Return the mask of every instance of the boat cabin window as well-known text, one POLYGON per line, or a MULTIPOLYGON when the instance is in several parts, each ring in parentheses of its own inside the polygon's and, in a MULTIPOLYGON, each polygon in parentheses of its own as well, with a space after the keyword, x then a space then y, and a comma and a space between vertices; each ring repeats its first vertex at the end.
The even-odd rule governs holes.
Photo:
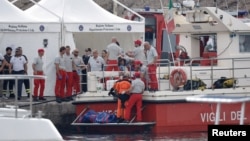
POLYGON ((242 53, 246 52, 250 52, 250 34, 248 35, 240 35, 239 38, 239 51, 242 53))
POLYGON ((149 42, 151 45, 155 46, 155 44, 156 40, 155 42, 156 34, 156 21, 155 17, 151 16, 147 17, 145 19, 145 40, 149 42))

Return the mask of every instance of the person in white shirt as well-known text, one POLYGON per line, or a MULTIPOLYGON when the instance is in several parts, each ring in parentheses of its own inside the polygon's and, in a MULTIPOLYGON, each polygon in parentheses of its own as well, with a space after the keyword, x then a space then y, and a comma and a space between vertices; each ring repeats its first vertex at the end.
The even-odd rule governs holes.
MULTIPOLYGON (((45 80, 43 79, 34 79, 34 90, 33 101, 43 100, 47 100, 44 97, 45 80), (38 93, 39 90, 39 95, 38 93)), ((43 68, 43 63, 44 49, 38 49, 38 57, 35 57, 32 64, 33 72, 34 75, 44 75, 43 68)))
POLYGON ((96 50, 93 51, 93 55, 94 56, 90 57, 88 64, 90 72, 91 71, 102 71, 102 67, 105 63, 104 59, 98 55, 98 51, 96 50))
POLYGON ((64 93, 66 81, 66 74, 67 76, 66 72, 65 67, 66 69, 65 64, 65 60, 63 56, 65 53, 66 48, 63 46, 59 48, 60 53, 59 56, 55 58, 55 62, 53 63, 55 63, 56 73, 56 79, 55 90, 56 102, 61 103, 63 99, 64 101, 65 95, 64 93))
MULTIPOLYGON (((28 99, 30 96, 30 90, 31 92, 30 87, 30 80, 28 79, 24 79, 24 82, 23 82, 28 99)), ((23 54, 23 52, 22 47, 18 47, 20 50, 21 54, 25 59, 27 63, 26 67, 27 65, 28 67, 28 60, 27 56, 23 54)), ((28 68, 25 68, 26 71, 25 72, 26 75, 28 75, 28 71, 27 73, 28 68)))
MULTIPOLYGON (((12 57, 10 61, 10 65, 9 69, 10 73, 15 74, 21 75, 25 75, 25 74, 27 71, 27 62, 25 58, 22 54, 22 52, 20 48, 16 48, 15 52, 15 56, 12 57)), ((21 100, 22 92, 22 85, 24 81, 24 79, 19 79, 18 82, 17 86, 18 92, 18 100, 21 100)))
POLYGON ((79 55, 78 57, 79 50, 77 49, 76 48, 73 52, 73 62, 75 65, 75 69, 73 71, 73 89, 78 95, 80 92, 80 77, 82 68, 85 68, 86 70, 86 67, 84 67, 84 63, 81 57, 79 55))
POLYGON ((66 75, 67 73, 66 78, 66 98, 64 100, 68 101, 73 100, 72 96, 73 80, 73 68, 75 71, 75 66, 73 60, 73 56, 70 51, 71 50, 70 46, 66 46, 66 50, 64 56, 63 56, 65 60, 65 65, 66 75))
POLYGON ((148 73, 150 81, 149 80, 149 85, 150 89, 149 90, 153 91, 157 91, 158 89, 158 82, 156 74, 157 65, 155 64, 157 64, 158 54, 155 48, 151 46, 149 42, 145 42, 144 45, 144 50, 146 51, 147 61, 148 73))
POLYGON ((144 48, 140 45, 143 43, 139 40, 138 40, 134 41, 134 43, 135 49, 134 47, 132 55, 131 57, 132 57, 136 60, 140 60, 145 66, 146 62, 146 57, 144 52, 144 48))
POLYGON ((117 59, 120 54, 121 56, 122 51, 121 47, 118 45, 117 44, 117 39, 114 37, 113 37, 110 44, 108 45, 106 51, 107 49, 107 58, 108 58, 107 62, 106 71, 110 71, 115 70, 113 71, 118 71, 118 63, 117 59))

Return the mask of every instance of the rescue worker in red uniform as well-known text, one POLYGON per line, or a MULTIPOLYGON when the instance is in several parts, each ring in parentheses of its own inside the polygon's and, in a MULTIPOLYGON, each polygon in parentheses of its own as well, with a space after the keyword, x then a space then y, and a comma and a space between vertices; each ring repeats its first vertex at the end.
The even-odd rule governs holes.
POLYGON ((70 46, 66 46, 65 49, 66 47, 65 54, 64 53, 63 57, 65 61, 65 70, 67 75, 66 76, 66 98, 63 100, 68 101, 73 100, 72 96, 73 84, 73 70, 77 70, 76 69, 75 65, 73 61, 73 56, 70 51, 71 50, 70 46))
POLYGON ((73 71, 73 92, 74 90, 76 94, 80 94, 81 93, 80 86, 80 79, 81 71, 84 65, 84 63, 81 57, 78 55, 79 51, 78 49, 75 49, 73 53, 73 61, 75 65, 75 69, 73 71))
POLYGON ((66 74, 67 76, 65 69, 65 60, 63 56, 65 53, 66 49, 63 45, 59 50, 60 52, 59 56, 55 58, 56 75, 55 93, 56 97, 56 101, 59 103, 61 103, 63 99, 64 101, 65 95, 65 91, 64 93, 66 81, 66 74))
POLYGON ((144 91, 145 87, 145 85, 143 81, 141 80, 141 76, 140 72, 135 72, 134 76, 135 78, 136 79, 132 81, 130 92, 130 97, 127 103, 125 110, 125 118, 124 116, 125 122, 129 122, 131 114, 131 110, 135 104, 136 106, 136 121, 138 122, 142 121, 142 115, 141 111, 142 103, 142 95, 144 91))
MULTIPOLYGON (((45 80, 43 79, 34 79, 34 90, 33 101, 43 100, 47 100, 44 97, 45 80), (39 95, 38 93, 39 90, 39 95)), ((33 74, 36 75, 44 75, 43 70, 43 60, 42 58, 44 54, 44 49, 38 49, 38 57, 35 57, 33 63, 32 62, 33 74)))
POLYGON ((158 89, 158 82, 156 74, 157 65, 156 67, 157 62, 158 54, 155 48, 151 46, 149 42, 145 42, 144 45, 144 49, 146 52, 147 64, 149 76, 150 81, 149 82, 149 88, 150 86, 149 90, 152 91, 157 91, 158 89))

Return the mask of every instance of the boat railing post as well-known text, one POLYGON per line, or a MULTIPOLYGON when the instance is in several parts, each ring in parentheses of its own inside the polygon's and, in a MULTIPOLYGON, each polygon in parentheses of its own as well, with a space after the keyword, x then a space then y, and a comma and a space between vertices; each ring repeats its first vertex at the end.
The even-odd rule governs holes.
MULTIPOLYGON (((155 83, 161 84, 160 83, 160 78, 161 80, 160 76, 161 72, 160 69, 161 63, 161 59, 160 59, 156 62, 160 62, 156 64, 158 69, 158 77, 157 81, 159 81, 155 83)), ((158 85, 159 86, 159 90, 162 88, 160 87, 162 86, 158 85)), ((156 71, 156 73, 157 73, 157 72, 156 71)))
POLYGON ((104 88, 105 84, 105 72, 104 74, 105 69, 103 69, 102 72, 102 78, 100 82, 103 82, 101 83, 102 85, 102 91, 106 90, 105 86, 104 88))
MULTIPOLYGON (((234 75, 235 77, 234 72, 235 72, 234 69, 235 71, 234 65, 235 61, 234 63, 235 59, 233 57, 232 60, 232 77, 234 81, 234 75)), ((235 89, 235 83, 233 83, 233 89, 235 89)))
POLYGON ((211 66, 211 74, 210 78, 211 80, 212 90, 214 90, 213 83, 213 65, 209 65, 211 66))
POLYGON ((242 125, 244 124, 245 108, 245 102, 242 102, 241 107, 240 119, 240 123, 238 124, 242 125))
POLYGON ((30 117, 32 117, 32 110, 33 112, 32 107, 33 109, 32 105, 32 101, 33 89, 33 78, 29 77, 29 79, 28 79, 30 82, 30 94, 29 98, 30 106, 30 117))
POLYGON ((17 104, 18 96, 18 85, 17 76, 15 76, 15 118, 19 117, 18 116, 18 111, 17 113, 18 107, 18 102, 17 104))
POLYGON ((192 65, 193 59, 190 60, 190 66, 189 64, 190 68, 190 76, 191 82, 190 80, 191 88, 191 92, 193 89, 192 85, 193 87, 192 82, 193 84, 192 80, 193 82, 192 71, 192 65))
POLYGON ((216 106, 216 110, 215 121, 215 125, 219 125, 220 116, 220 112, 221 104, 219 101, 216 106))
MULTIPOLYGON (((170 77, 170 73, 171 61, 168 59, 167 58, 168 64, 168 78, 169 76, 168 80, 170 77)), ((170 83, 168 83, 169 87, 169 90, 171 88, 170 85, 170 83)))

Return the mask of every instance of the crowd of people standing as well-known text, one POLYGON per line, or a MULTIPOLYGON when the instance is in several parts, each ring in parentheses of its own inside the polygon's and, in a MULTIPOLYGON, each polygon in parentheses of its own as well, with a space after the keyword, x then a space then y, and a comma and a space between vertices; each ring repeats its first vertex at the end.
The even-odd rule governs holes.
MULTIPOLYGON (((102 51, 100 56, 97 49, 86 48, 84 55, 80 56, 77 48, 72 51, 71 50, 70 46, 62 46, 59 50, 59 54, 54 61, 56 76, 56 81, 54 90, 57 102, 60 103, 64 101, 69 101, 73 100, 72 95, 82 93, 88 91, 87 73, 90 71, 104 71, 135 72, 134 77, 141 80, 144 84, 143 89, 158 91, 158 86, 156 74, 156 63, 158 55, 157 54, 156 49, 147 42, 143 43, 139 40, 134 41, 134 49, 125 52, 116 38, 113 37, 110 44, 102 51)), ((7 46, 5 55, 0 54, 0 73, 6 75, 13 74, 26 75, 28 67, 27 68, 28 61, 27 57, 22 52, 22 48, 18 46, 15 50, 15 54, 12 56, 12 48, 7 46)), ((22 97, 22 85, 24 84, 26 91, 27 97, 31 97, 30 90, 30 83, 28 79, 19 79, 17 86, 18 91, 15 95, 13 90, 14 80, 4 80, 3 83, 2 97, 6 99, 9 98, 14 98, 16 95, 19 101, 22 97)), ((45 82, 47 80, 39 79, 34 79, 34 90, 32 95, 33 101, 46 100, 44 96, 45 82)), ((37 49, 38 56, 33 59, 32 63, 33 75, 44 75, 43 66, 44 49, 37 49)), ((131 85, 128 90, 130 94, 143 93, 143 91, 133 90, 135 84, 131 80, 131 85)), ((139 97, 130 95, 135 98, 131 98, 133 104, 139 97)), ((130 79, 132 76, 128 76, 130 79)))
MULTIPOLYGON (((17 75, 27 75, 28 69, 27 65, 28 63, 28 58, 23 53, 22 47, 19 47, 15 48, 15 52, 13 56, 12 54, 12 50, 14 50, 10 47, 8 47, 4 50, 6 50, 6 54, 4 55, 0 54, 0 74, 3 75, 12 75, 10 74, 17 75)), ((5 79, 3 80, 3 85, 0 86, 2 88, 1 93, 3 98, 6 99, 11 99, 17 97, 18 100, 21 100, 22 96, 22 89, 24 83, 25 91, 26 92, 28 99, 31 95, 30 84, 30 80, 28 79, 18 79, 16 84, 14 79, 5 79), (14 94, 13 87, 14 89, 14 85, 18 85, 17 86, 17 94, 14 94)), ((43 75, 43 63, 42 59, 44 51, 43 49, 38 49, 38 57, 34 58, 32 65, 34 75, 43 75)), ((35 101, 42 100, 46 100, 43 95, 44 93, 44 80, 34 80, 34 91, 33 100, 35 101), (38 89, 40 90, 38 93, 38 89)))

